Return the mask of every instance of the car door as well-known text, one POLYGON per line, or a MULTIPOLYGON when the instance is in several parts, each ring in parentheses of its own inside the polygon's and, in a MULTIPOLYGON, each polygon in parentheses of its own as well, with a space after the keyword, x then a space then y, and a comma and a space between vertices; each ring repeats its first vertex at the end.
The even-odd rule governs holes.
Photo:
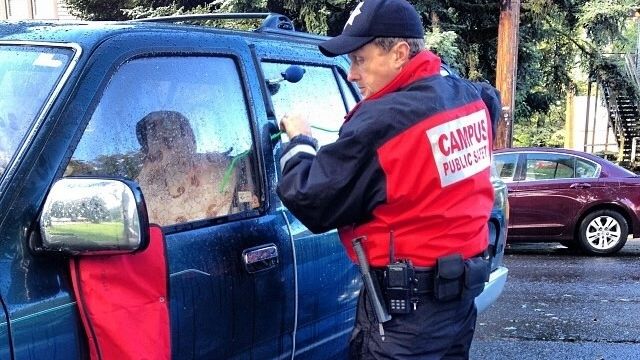
POLYGON ((2 136, 0 148, 6 151, 7 140, 15 145, 16 155, 13 162, 0 177, 0 295, 3 311, 0 317, 0 359, 74 359, 82 357, 84 341, 68 275, 68 261, 65 257, 36 254, 29 249, 30 240, 38 236, 38 212, 61 163, 66 145, 71 138, 65 130, 69 126, 63 121, 58 121, 61 109, 75 81, 77 68, 84 64, 79 45, 61 42, 47 42, 45 38, 35 41, 2 41, 0 59, 0 102, 7 100, 0 108, 13 114, 0 114, 0 124, 6 119, 13 119, 9 138, 2 136))
POLYGON ((577 177, 582 170, 595 175, 596 166, 568 154, 545 152, 522 152, 520 166, 516 175, 516 185, 509 196, 511 213, 509 235, 516 237, 556 237, 570 235, 577 215, 581 210, 592 198, 592 191, 600 189, 601 185, 596 177, 577 177))
MULTIPOLYGON (((295 350, 296 358, 305 359, 332 359, 345 358, 348 340, 355 316, 355 307, 360 284, 359 275, 353 263, 348 259, 335 230, 320 234, 313 234, 284 207, 289 222, 294 243, 296 265, 298 304, 295 350)), ((345 80, 345 72, 333 62, 341 59, 330 59, 321 55, 316 46, 273 43, 258 43, 255 48, 266 80, 276 79, 291 65, 301 66, 306 72, 298 83, 280 82, 279 87, 269 92, 269 105, 275 119, 292 111, 300 111, 308 115, 314 137, 318 139, 320 147, 337 139, 339 129, 348 110, 356 104, 356 98, 345 80)))
POLYGON ((264 107, 256 106, 252 99, 260 98, 260 87, 248 45, 238 38, 183 33, 178 40, 165 33, 150 33, 116 37, 104 43, 94 54, 103 64, 107 58, 114 63, 107 68, 94 68, 89 76, 106 73, 92 107, 88 112, 86 127, 66 169, 65 176, 85 176, 122 177, 139 182, 146 201, 150 222, 160 224, 166 237, 169 272, 172 356, 179 359, 248 358, 262 359, 291 356, 294 321, 294 269, 290 234, 282 211, 273 206, 273 179, 271 147, 266 130, 264 107), (167 48, 166 43, 182 45, 167 48), (122 49, 130 49, 124 56, 122 49))

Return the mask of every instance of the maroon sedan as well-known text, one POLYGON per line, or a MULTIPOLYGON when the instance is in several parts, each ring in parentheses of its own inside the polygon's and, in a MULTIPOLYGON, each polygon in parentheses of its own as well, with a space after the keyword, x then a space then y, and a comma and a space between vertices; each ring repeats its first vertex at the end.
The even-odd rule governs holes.
POLYGON ((510 209, 508 240, 512 242, 521 241, 559 242, 567 247, 581 249, 587 253, 597 255, 612 254, 622 249, 630 233, 634 237, 640 237, 640 176, 608 161, 588 153, 564 149, 548 148, 513 148, 494 151, 494 161, 498 174, 507 183, 510 209))

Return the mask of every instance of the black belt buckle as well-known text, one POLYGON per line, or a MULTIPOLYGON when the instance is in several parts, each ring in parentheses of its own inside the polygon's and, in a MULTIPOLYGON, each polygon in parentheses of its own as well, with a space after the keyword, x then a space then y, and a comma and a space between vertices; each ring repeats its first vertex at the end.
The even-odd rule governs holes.
POLYGON ((432 270, 428 271, 420 271, 416 270, 414 280, 414 290, 413 288, 414 295, 424 295, 429 294, 433 292, 434 280, 434 273, 432 270))

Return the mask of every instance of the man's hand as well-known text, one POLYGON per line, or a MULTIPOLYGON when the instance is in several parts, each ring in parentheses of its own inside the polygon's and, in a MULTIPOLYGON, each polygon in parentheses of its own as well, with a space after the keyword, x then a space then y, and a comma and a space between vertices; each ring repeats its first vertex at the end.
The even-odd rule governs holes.
POLYGON ((301 113, 296 112, 294 113, 286 114, 281 118, 280 123, 280 129, 286 132, 287 136, 291 139, 297 135, 303 135, 312 136, 311 129, 306 116, 301 113))

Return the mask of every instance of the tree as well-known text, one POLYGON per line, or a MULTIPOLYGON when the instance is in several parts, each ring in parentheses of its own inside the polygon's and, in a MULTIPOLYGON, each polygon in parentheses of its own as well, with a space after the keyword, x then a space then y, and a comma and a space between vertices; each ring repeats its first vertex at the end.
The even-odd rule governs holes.
MULTIPOLYGON (((566 93, 579 93, 587 87, 572 78, 571 72, 577 68, 588 74, 598 73, 619 83, 628 83, 628 78, 616 65, 618 58, 605 56, 605 53, 616 51, 632 52, 628 39, 624 38, 625 30, 630 26, 629 15, 640 6, 639 0, 579 0, 571 1, 533 0, 526 3, 523 22, 525 26, 521 28, 524 40, 519 53, 522 58, 518 76, 518 97, 522 105, 517 108, 516 125, 520 139, 534 139, 533 132, 550 134, 542 140, 541 145, 561 146, 556 136, 563 126, 566 93), (539 79, 535 81, 525 81, 521 84, 520 79, 539 79), (550 127, 557 131, 549 131, 550 127)), ((519 145, 539 145, 536 143, 524 142, 519 145)))
MULTIPOLYGON (((604 52, 633 51, 635 44, 635 25, 628 17, 640 7, 640 0, 529 0, 523 3, 521 11, 515 119, 515 143, 522 145, 519 139, 537 139, 533 143, 541 145, 561 145, 560 136, 564 121, 564 101, 567 93, 585 87, 570 76, 577 65, 587 72, 599 69, 610 69, 615 60, 601 56, 604 52)), ((422 15, 426 30, 426 43, 463 76, 476 80, 483 79, 495 84, 497 33, 500 9, 498 0, 411 0, 422 15)), ((67 0, 73 12, 86 19, 99 20, 133 18, 194 12, 245 12, 270 11, 284 14, 292 19, 297 29, 331 36, 339 34, 359 0, 216 0, 212 2, 192 0, 118 0, 110 2, 99 0, 67 0)), ((617 76, 615 71, 610 76, 617 76)))
POLYGON ((64 202, 60 201, 55 201, 52 205, 49 212, 52 217, 57 219, 64 218, 66 215, 65 207, 64 202))
POLYGON ((106 203, 103 199, 97 196, 93 196, 88 199, 83 199, 83 216, 89 220, 94 223, 99 223, 103 221, 108 219, 109 213, 106 203))
POLYGON ((189 9, 207 1, 189 0, 112 0, 108 1, 98 0, 65 0, 68 6, 71 14, 85 20, 126 20, 131 18, 125 14, 124 9, 131 9, 140 6, 147 8, 154 8, 172 6, 183 7, 189 9))

